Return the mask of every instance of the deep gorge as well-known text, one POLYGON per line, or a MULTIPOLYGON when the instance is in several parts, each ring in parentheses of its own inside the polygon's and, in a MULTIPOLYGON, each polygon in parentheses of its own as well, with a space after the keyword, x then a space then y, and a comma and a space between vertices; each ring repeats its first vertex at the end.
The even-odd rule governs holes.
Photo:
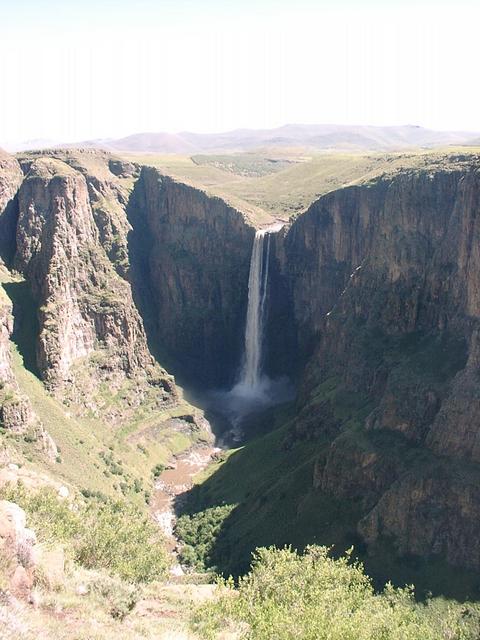
MULTIPOLYGON (((259 544, 319 542, 359 548, 380 577, 385 558, 411 558, 412 573, 440 562, 438 591, 448 587, 448 566, 474 571, 480 569, 480 545, 476 534, 480 511, 478 438, 479 306, 479 232, 480 178, 478 158, 451 155, 423 167, 402 169, 328 193, 270 237, 268 245, 268 287, 264 299, 263 374, 274 380, 286 375, 297 390, 296 399, 258 415, 259 433, 191 494, 188 508, 193 512, 216 504, 236 504, 223 526, 212 562, 227 572, 245 567, 251 549, 259 544)), ((94 409, 101 401, 92 390, 92 375, 125 392, 124 405, 149 402, 158 407, 174 407, 177 391, 169 373, 194 393, 234 387, 242 361, 252 247, 256 232, 255 220, 226 202, 148 167, 140 167, 87 153, 51 152, 21 161, 8 160, 3 175, 1 234, 6 264, 22 273, 32 288, 39 320, 36 358, 41 377, 60 398, 79 405, 86 401, 94 409)))

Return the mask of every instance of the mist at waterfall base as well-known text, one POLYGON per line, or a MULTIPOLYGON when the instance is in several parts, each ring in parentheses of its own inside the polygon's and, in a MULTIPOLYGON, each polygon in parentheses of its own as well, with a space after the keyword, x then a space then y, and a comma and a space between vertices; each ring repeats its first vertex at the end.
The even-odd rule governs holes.
POLYGON ((295 393, 290 380, 285 376, 273 380, 264 374, 259 380, 255 387, 248 386, 241 380, 231 389, 226 391, 214 390, 209 393, 209 399, 212 407, 228 421, 230 428, 228 434, 232 441, 237 442, 241 441, 243 437, 242 423, 251 415, 265 410, 279 404, 293 400, 295 393))
POLYGON ((224 416, 230 424, 230 437, 234 442, 242 439, 242 423, 249 416, 273 406, 294 399, 294 390, 286 376, 275 379, 269 378, 262 370, 263 366, 265 325, 268 313, 267 306, 271 235, 281 230, 282 224, 255 232, 249 271, 247 313, 244 340, 244 353, 238 381, 229 391, 214 390, 209 393, 210 400, 216 411, 224 416))

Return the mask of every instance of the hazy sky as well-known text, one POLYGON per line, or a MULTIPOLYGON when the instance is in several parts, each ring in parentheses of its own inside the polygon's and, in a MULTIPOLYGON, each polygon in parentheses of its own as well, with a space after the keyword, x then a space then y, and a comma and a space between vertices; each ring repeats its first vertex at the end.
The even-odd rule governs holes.
POLYGON ((275 127, 286 123, 415 124, 442 129, 480 130, 479 44, 480 4, 478 0, 453 2, 367 1, 297 1, 126 0, 0 0, 0 145, 43 137, 63 141, 127 135, 139 131, 220 131, 240 127, 275 127))

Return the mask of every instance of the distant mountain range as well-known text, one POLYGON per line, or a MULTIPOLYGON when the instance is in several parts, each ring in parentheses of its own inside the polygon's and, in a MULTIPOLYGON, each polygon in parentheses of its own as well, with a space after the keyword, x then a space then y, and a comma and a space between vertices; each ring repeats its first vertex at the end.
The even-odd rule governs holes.
POLYGON ((347 150, 375 150, 382 151, 415 147, 431 147, 456 144, 464 144, 475 138, 478 134, 470 132, 435 131, 412 125, 383 127, 371 126, 326 125, 300 125, 292 124, 273 129, 239 129, 219 134, 203 134, 184 132, 176 134, 162 133, 140 133, 117 139, 108 139, 87 142, 89 146, 98 146, 117 151, 169 153, 183 154, 248 151, 259 148, 304 147, 314 150, 342 149, 347 150))
POLYGON ((141 152, 183 154, 244 152, 264 148, 300 147, 315 151, 337 150, 354 151, 387 151, 418 147, 430 148, 439 146, 480 144, 479 132, 449 131, 436 131, 413 125, 395 126, 361 126, 320 124, 316 125, 289 124, 273 129, 238 129, 222 133, 206 134, 183 132, 174 134, 165 132, 150 132, 140 133, 117 139, 99 139, 64 145, 42 141, 31 141, 18 146, 16 150, 20 150, 61 146, 86 147, 98 147, 113 151, 141 152))

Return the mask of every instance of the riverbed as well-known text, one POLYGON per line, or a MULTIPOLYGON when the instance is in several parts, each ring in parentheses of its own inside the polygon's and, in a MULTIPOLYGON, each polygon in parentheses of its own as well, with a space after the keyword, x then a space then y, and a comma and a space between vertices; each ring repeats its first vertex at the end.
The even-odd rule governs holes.
MULTIPOLYGON (((202 446, 188 451, 178 456, 171 462, 171 466, 164 471, 156 481, 154 487, 154 492, 151 507, 154 517, 165 536, 166 546, 176 561, 176 550, 178 542, 174 534, 174 530, 176 517, 175 512, 175 502, 179 496, 185 493, 192 488, 194 476, 207 467, 212 462, 212 456, 221 450, 215 446, 202 446)), ((176 575, 180 575, 184 572, 175 560, 171 572, 176 575)))

